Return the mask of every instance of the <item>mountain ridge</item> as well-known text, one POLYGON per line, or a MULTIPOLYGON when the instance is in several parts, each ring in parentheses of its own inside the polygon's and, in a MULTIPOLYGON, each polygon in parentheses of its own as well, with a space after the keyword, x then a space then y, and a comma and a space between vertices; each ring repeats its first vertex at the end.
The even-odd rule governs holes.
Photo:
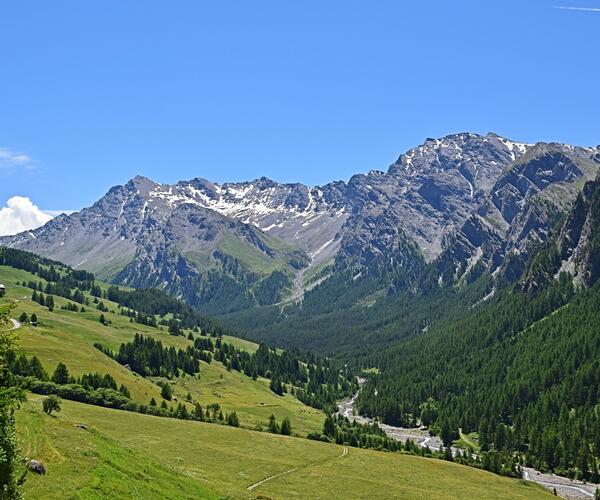
POLYGON ((552 187, 566 200, 574 199, 583 182, 592 178, 600 162, 600 149, 549 143, 527 144, 509 140, 493 133, 482 135, 465 132, 432 139, 404 153, 384 171, 353 175, 347 182, 339 181, 312 187, 297 183, 281 183, 262 177, 253 181, 216 183, 198 177, 168 185, 138 175, 122 186, 114 186, 97 203, 74 214, 57 217, 41 228, 0 239, 0 244, 32 251, 99 274, 102 278, 133 286, 160 287, 198 307, 208 307, 211 314, 279 302, 289 296, 301 298, 306 276, 330 266, 334 272, 350 267, 361 269, 396 260, 408 269, 423 267, 423 263, 437 261, 442 281, 459 279, 458 266, 469 268, 484 258, 490 271, 529 238, 544 239, 555 214, 530 200, 544 197, 552 187), (227 294, 236 297, 232 305, 223 306, 227 294), (508 237, 513 246, 499 242, 508 237))

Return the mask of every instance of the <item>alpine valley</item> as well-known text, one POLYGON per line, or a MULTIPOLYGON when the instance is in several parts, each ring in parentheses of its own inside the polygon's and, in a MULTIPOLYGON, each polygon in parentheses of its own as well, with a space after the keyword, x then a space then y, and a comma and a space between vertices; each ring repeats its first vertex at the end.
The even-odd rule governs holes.
MULTIPOLYGON (((271 378, 271 391, 282 395, 281 384, 288 384, 301 402, 328 414, 324 427, 311 437, 344 445, 345 426, 363 427, 335 415, 336 399, 348 399, 351 413, 401 429, 420 429, 440 438, 448 461, 454 460, 507 476, 529 478, 528 473, 551 473, 581 481, 559 493, 593 495, 585 482, 600 483, 600 148, 554 143, 524 144, 493 134, 460 133, 426 141, 401 155, 386 171, 375 170, 321 186, 283 184, 268 179, 220 184, 198 177, 167 186, 139 176, 111 189, 88 209, 56 217, 38 229, 0 238, 0 247, 28 252, 65 264, 66 274, 92 273, 114 308, 128 307, 159 318, 175 332, 202 324, 258 349, 257 355, 291 357, 296 365, 310 367, 308 378, 288 369, 261 371, 235 349, 218 355, 225 369, 244 372, 250 388, 252 376, 271 378), (150 309, 144 300, 160 300, 177 306, 150 309), (150 294, 133 303, 127 294, 150 294)), ((312 413, 300 420, 310 438, 312 413)), ((352 446, 368 447, 357 429, 352 446)), ((537 481, 552 488, 565 479, 537 481)), ((117 362, 126 354, 107 351, 117 362)), ((378 447, 397 451, 384 440, 378 447)), ((547 492, 534 490, 523 499, 547 492)), ((247 419, 261 417, 249 412, 247 419)))

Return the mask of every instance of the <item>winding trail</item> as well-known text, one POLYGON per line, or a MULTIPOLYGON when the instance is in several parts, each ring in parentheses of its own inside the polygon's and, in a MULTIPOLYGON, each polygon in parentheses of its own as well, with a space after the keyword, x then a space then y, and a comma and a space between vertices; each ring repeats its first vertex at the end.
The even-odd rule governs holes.
POLYGON ((20 322, 15 319, 12 319, 11 317, 10 321, 12 322, 13 326, 11 329, 11 330, 15 330, 21 327, 22 325, 20 322))
POLYGON ((268 481, 295 471, 297 470, 297 468, 293 468, 283 472, 270 476, 249 486, 247 489, 252 490, 268 481))
MULTIPOLYGON (((311 463, 301 467, 292 468, 290 469, 263 479, 247 487, 247 489, 251 491, 263 484, 271 480, 288 474, 297 470, 310 467, 328 462, 329 460, 324 460, 326 461, 315 463, 311 463)), ((349 453, 348 447, 344 447, 343 452, 338 456, 330 460, 336 460, 337 460, 347 456, 349 453)))

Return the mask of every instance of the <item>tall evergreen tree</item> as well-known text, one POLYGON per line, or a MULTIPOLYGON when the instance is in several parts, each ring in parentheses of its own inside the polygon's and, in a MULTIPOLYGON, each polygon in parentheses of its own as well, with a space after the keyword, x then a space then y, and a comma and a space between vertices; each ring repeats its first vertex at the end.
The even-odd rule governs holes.
POLYGON ((22 389, 15 385, 13 377, 9 370, 8 361, 15 349, 15 343, 14 336, 5 330, 9 318, 12 311, 12 306, 0 306, 0 499, 21 499, 20 485, 23 481, 25 472, 21 463, 18 443, 15 433, 15 427, 14 412, 24 399, 24 393, 22 389))
POLYGON ((281 423, 280 432, 283 435, 291 435, 292 431, 292 428, 291 423, 288 417, 285 417, 281 423))
POLYGON ((59 362, 55 369, 55 370, 52 376, 52 382, 59 384, 65 384, 69 383, 69 379, 70 375, 67 367, 61 362, 59 362))

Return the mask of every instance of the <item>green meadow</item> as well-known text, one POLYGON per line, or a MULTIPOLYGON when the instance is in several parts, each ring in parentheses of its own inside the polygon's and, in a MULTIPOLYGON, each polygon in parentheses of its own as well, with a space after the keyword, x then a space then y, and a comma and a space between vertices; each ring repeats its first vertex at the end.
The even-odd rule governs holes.
POLYGON ((543 499, 553 497, 539 486, 443 461, 400 454, 349 448, 346 455, 342 446, 212 424, 155 417, 64 401, 60 413, 49 417, 41 412, 41 397, 34 394, 18 413, 17 420, 24 453, 43 461, 49 470, 45 476, 29 475, 25 485, 26 498, 231 498, 239 499, 263 498, 349 498, 364 499, 383 498, 426 499, 543 499), (251 490, 247 488, 263 479, 288 472, 265 482, 251 490))
MULTIPOLYGON (((32 394, 17 414, 18 433, 24 456, 42 461, 47 468, 46 476, 28 475, 24 488, 25 498, 75 498, 79 499, 114 498, 387 498, 426 499, 459 498, 522 499, 550 498, 549 494, 538 486, 438 460, 352 448, 303 439, 308 432, 321 429, 324 417, 322 412, 306 406, 289 394, 279 397, 272 392, 266 379, 255 380, 214 361, 209 364, 202 362, 200 375, 169 379, 177 401, 183 401, 188 393, 203 405, 219 402, 224 412, 237 411, 242 428, 131 413, 63 400, 61 412, 48 416, 42 412, 42 396, 32 394), (280 421, 285 417, 291 418, 294 436, 281 436, 255 430, 265 427, 271 413, 280 421), (252 489, 247 488, 266 479, 252 489)), ((50 374, 58 362, 64 362, 74 376, 93 371, 111 374, 117 382, 128 387, 134 400, 147 403, 152 397, 160 401, 159 379, 147 379, 133 373, 92 346, 96 341, 113 350, 139 333, 159 339, 166 345, 185 347, 191 343, 186 337, 169 335, 166 330, 139 325, 116 313, 118 305, 106 300, 108 327, 99 322, 100 313, 91 303, 84 313, 60 310, 66 300, 55 296, 55 310, 51 312, 31 300, 31 290, 15 283, 35 279, 27 273, 0 265, 0 281, 7 286, 7 295, 1 301, 15 303, 14 318, 24 312, 38 315, 39 326, 24 325, 17 330, 19 350, 29 356, 36 355, 50 374)), ((227 336, 226 341, 249 351, 256 350, 257 344, 227 336)))

